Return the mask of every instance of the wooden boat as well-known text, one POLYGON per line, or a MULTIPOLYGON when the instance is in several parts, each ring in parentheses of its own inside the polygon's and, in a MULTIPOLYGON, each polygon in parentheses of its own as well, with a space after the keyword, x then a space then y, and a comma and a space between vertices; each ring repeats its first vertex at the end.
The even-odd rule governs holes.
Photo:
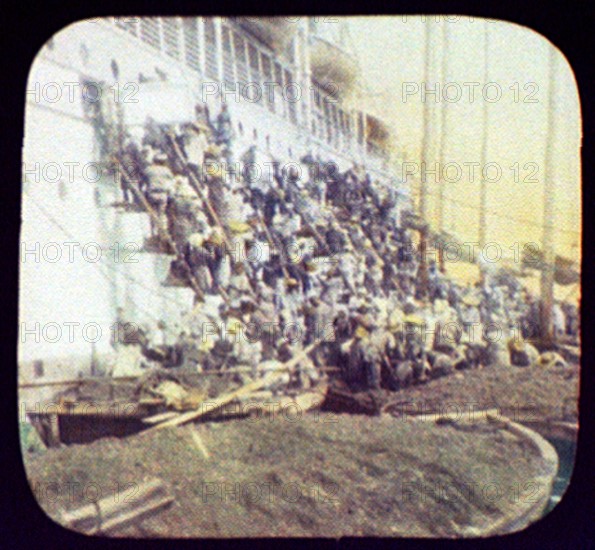
POLYGON ((42 408, 41 412, 29 412, 28 418, 48 448, 62 444, 84 444, 103 437, 124 437, 137 433, 176 416, 181 412, 202 409, 204 413, 196 421, 201 422, 211 422, 245 418, 253 416, 284 415, 290 418, 320 406, 324 399, 328 385, 324 379, 316 386, 306 390, 289 390, 280 395, 274 395, 269 391, 254 392, 218 407, 217 398, 207 398, 197 405, 189 403, 187 407, 172 410, 164 398, 141 399, 137 401, 125 400, 77 400, 73 398, 63 398, 42 408))

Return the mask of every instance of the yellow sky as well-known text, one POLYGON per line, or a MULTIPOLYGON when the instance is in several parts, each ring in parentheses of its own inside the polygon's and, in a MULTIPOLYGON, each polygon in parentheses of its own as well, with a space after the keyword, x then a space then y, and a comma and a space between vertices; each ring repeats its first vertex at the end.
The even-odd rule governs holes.
MULTIPOLYGON (((421 159, 424 104, 420 93, 424 79, 424 25, 430 26, 432 50, 429 83, 452 83, 448 89, 451 102, 428 95, 431 104, 429 151, 429 163, 440 162, 442 109, 446 109, 443 154, 445 163, 453 163, 442 191, 451 200, 444 203, 445 229, 463 240, 474 241, 478 238, 479 171, 472 182, 469 178, 471 167, 463 163, 481 162, 484 102, 482 90, 486 84, 484 46, 487 26, 489 34, 488 81, 493 84, 484 90, 492 100, 500 93, 500 100, 488 102, 488 141, 486 163, 494 163, 487 176, 494 180, 487 188, 488 213, 487 240, 498 242, 504 251, 518 243, 534 242, 541 245, 544 184, 546 176, 553 177, 556 186, 555 201, 556 253, 578 259, 580 254, 581 202, 580 152, 581 122, 578 93, 571 68, 559 50, 556 56, 556 85, 553 114, 553 151, 550 174, 545 175, 545 152, 549 107, 548 40, 530 29, 505 22, 471 19, 465 16, 436 20, 434 15, 423 23, 420 17, 406 16, 350 18, 349 29, 368 89, 360 92, 362 101, 382 116, 396 133, 398 150, 404 152, 408 161, 418 163, 421 159), (449 46, 446 76, 442 75, 442 49, 444 28, 448 28, 449 46), (405 84, 411 92, 406 98, 403 92, 405 84), (469 98, 471 89, 475 90, 473 103, 469 98), (462 97, 455 101, 459 89, 462 97)), ((427 187, 431 220, 436 226, 438 185, 430 173, 427 187)), ((413 176, 415 189, 420 178, 413 176)))

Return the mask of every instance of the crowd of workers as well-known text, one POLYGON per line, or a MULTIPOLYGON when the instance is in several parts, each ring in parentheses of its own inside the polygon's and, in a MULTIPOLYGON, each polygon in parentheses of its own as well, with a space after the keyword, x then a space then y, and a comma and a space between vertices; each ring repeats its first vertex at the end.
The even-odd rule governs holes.
MULTIPOLYGON (((263 364, 282 363, 312 343, 319 343, 298 370, 301 385, 314 382, 324 368, 335 367, 352 389, 386 388, 393 390, 461 369, 506 362, 532 364, 536 352, 526 340, 538 334, 539 303, 507 270, 485 269, 480 284, 463 286, 444 275, 435 256, 423 258, 413 239, 415 232, 407 225, 397 188, 388 181, 375 180, 358 164, 342 173, 335 162, 308 154, 296 162, 283 164, 254 145, 238 152, 231 116, 225 106, 213 120, 206 109, 198 106, 194 122, 166 127, 147 120, 142 141, 127 137, 117 158, 124 173, 121 180, 124 202, 150 211, 153 232, 146 245, 173 255, 168 283, 192 286, 197 298, 175 342, 158 356, 164 365, 197 370, 225 370, 244 365, 255 377, 263 364)), ((553 316, 558 336, 578 335, 578 313, 575 306, 556 304, 553 316)))

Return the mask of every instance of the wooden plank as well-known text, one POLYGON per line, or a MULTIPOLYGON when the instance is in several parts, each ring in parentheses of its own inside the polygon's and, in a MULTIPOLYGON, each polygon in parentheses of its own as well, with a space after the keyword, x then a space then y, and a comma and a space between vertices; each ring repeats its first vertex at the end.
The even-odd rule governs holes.
POLYGON ((138 376, 128 376, 124 377, 92 377, 60 380, 48 381, 26 382, 18 384, 19 389, 56 386, 73 385, 79 385, 88 382, 132 382, 137 380, 138 376))
MULTIPOLYGON (((117 377, 113 378, 107 377, 91 377, 80 379, 68 379, 56 381, 50 381, 26 382, 18 385, 18 389, 24 389, 41 387, 79 385, 89 382, 133 382, 139 380, 140 376, 127 376, 125 377, 117 377)), ((252 372, 252 367, 236 367, 225 370, 212 370, 196 373, 197 376, 211 376, 252 372)), ((340 367, 322 367, 317 370, 324 372, 332 373, 341 371, 340 367)), ((274 369, 259 369, 259 372, 268 372, 274 369)), ((284 370, 282 368, 273 370, 284 370)))
POLYGON ((142 422, 148 424, 156 424, 169 419, 176 417, 178 413, 174 411, 169 411, 162 413, 158 414, 142 419, 142 422))
POLYGON ((137 523, 161 510, 173 501, 173 496, 169 495, 163 482, 158 479, 152 479, 141 484, 133 497, 118 499, 111 497, 106 497, 94 503, 86 505, 76 510, 63 512, 62 517, 64 525, 76 531, 91 534, 106 533, 115 529, 125 527, 133 523, 137 523))
POLYGON ((230 393, 219 396, 217 402, 203 401, 195 410, 184 413, 175 418, 165 421, 141 433, 149 433, 155 430, 180 425, 196 419, 233 401, 237 398, 251 393, 264 387, 272 382, 277 378, 284 374, 286 370, 291 368, 313 351, 321 342, 315 342, 291 359, 284 363, 280 372, 274 372, 265 376, 261 379, 253 381, 230 393))
POLYGON ((207 460, 210 458, 210 455, 207 448, 199 434, 196 427, 191 430, 191 437, 195 445, 207 460))

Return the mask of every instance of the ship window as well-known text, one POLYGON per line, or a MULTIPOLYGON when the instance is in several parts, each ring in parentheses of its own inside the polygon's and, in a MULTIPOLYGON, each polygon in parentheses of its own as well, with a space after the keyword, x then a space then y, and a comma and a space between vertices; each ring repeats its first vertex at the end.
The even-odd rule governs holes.
POLYGON ((218 79, 217 52, 217 45, 215 35, 215 28, 214 21, 210 18, 205 18, 204 28, 205 38, 205 48, 206 76, 213 79, 218 79))
POLYGON ((362 113, 359 113, 357 117, 357 127, 358 125, 357 132, 358 145, 363 145, 364 141, 364 128, 363 117, 362 113))
POLYGON ((321 95, 319 87, 313 84, 312 88, 312 92, 314 97, 315 103, 316 106, 320 108, 321 106, 321 95))
MULTIPOLYGON (((266 54, 262 54, 261 62, 262 60, 263 83, 269 83, 273 81, 272 72, 272 66, 270 58, 266 54)), ((266 104, 269 110, 274 113, 275 112, 274 97, 274 89, 271 93, 271 88, 263 85, 262 90, 263 95, 265 99, 266 104)))
POLYGON ((185 59, 188 66, 193 69, 200 70, 200 49, 198 37, 197 23, 195 18, 184 18, 182 23, 184 42, 185 59))
POLYGON ((340 113, 338 108, 334 104, 333 107, 334 126, 335 130, 335 145, 340 148, 342 132, 341 126, 340 113))
POLYGON ((346 143, 351 150, 352 142, 351 119, 351 117, 346 112, 345 120, 346 134, 346 143))
POLYGON ((332 138, 332 125, 330 113, 330 107, 326 100, 323 104, 324 118, 326 130, 326 140, 330 145, 332 138))
POLYGON ((295 43, 295 39, 294 37, 287 45, 286 50, 286 54, 287 58, 292 65, 295 61, 295 49, 294 51, 295 43))
POLYGON ((160 32, 159 26, 160 20, 155 18, 141 18, 141 40, 151 46, 157 49, 161 49, 161 45, 160 32))
POLYGON ((230 29, 224 26, 222 30, 223 65, 224 77, 225 82, 231 84, 235 83, 234 72, 233 52, 232 45, 232 38, 230 29))
POLYGON ((165 50, 166 54, 175 59, 179 59, 180 55, 179 32, 179 22, 177 18, 169 17, 167 18, 162 18, 163 34, 165 50))
MULTIPOLYGON (((289 97, 287 101, 288 108, 290 121, 295 124, 297 123, 297 117, 296 102, 294 97, 289 97)), ((287 70, 284 71, 285 85, 286 87, 291 84, 293 84, 293 77, 291 72, 287 70)), ((293 94, 295 92, 289 92, 289 95, 293 94)))
POLYGON ((302 111, 301 118, 302 116, 302 121, 304 121, 304 125, 308 126, 307 125, 308 113, 308 106, 306 102, 305 101, 301 101, 302 111))
MULTIPOLYGON (((250 74, 251 82, 259 86, 261 85, 261 76, 259 58, 259 53, 257 49, 253 46, 249 44, 249 52, 250 74)), ((259 98, 259 103, 262 102, 262 94, 257 94, 259 98)))
POLYGON ((242 88, 247 84, 249 78, 247 61, 246 56, 245 42, 244 38, 237 33, 234 33, 233 38, 235 56, 237 80, 242 88))
POLYGON ((283 92, 283 69, 279 63, 274 63, 274 81, 279 87, 275 86, 275 99, 278 105, 280 114, 284 117, 286 116, 286 110, 283 92))
POLYGON ((135 36, 139 35, 138 34, 138 18, 132 17, 115 17, 114 20, 116 26, 135 36))

